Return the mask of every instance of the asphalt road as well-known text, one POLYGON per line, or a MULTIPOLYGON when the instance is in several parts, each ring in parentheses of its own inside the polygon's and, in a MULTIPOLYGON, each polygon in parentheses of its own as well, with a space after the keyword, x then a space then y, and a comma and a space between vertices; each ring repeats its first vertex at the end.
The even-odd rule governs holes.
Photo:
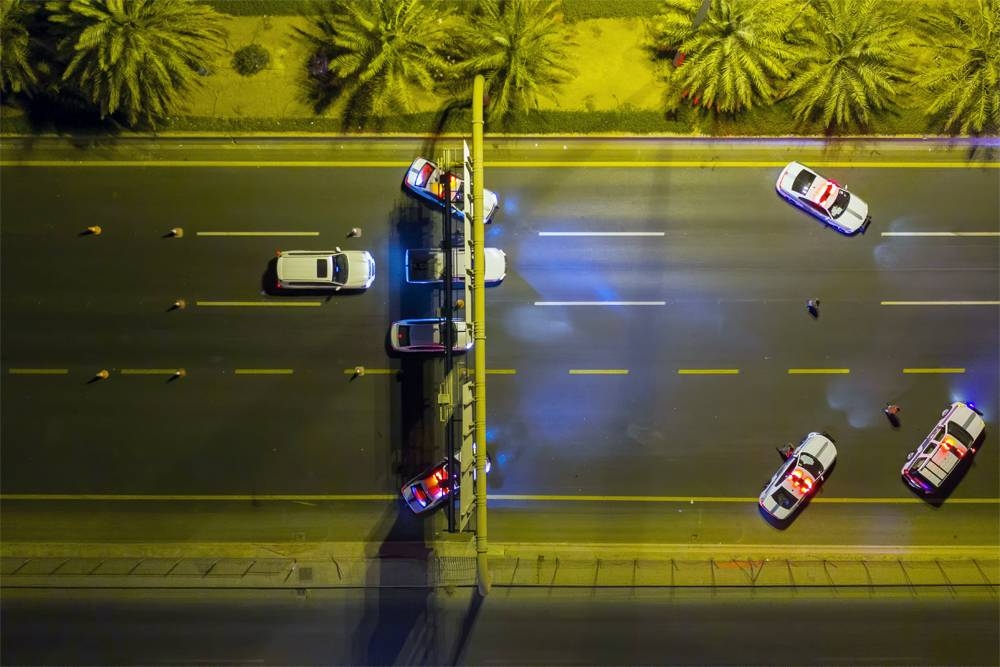
POLYGON ((483 602, 468 590, 380 589, 312 592, 307 596, 246 591, 206 596, 197 592, 86 592, 51 594, 27 591, 4 592, 1 659, 5 665, 226 664, 308 665, 410 664, 527 665, 755 665, 778 664, 813 665, 996 665, 998 660, 998 610, 995 593, 967 591, 957 595, 935 591, 881 590, 876 593, 860 590, 812 591, 794 594, 738 590, 711 592, 699 590, 534 590, 513 588, 497 591, 483 602))
MULTIPOLYGON (((614 142, 491 140, 487 146, 488 186, 501 194, 502 208, 486 239, 508 253, 508 279, 488 292, 488 367, 515 373, 489 376, 489 444, 496 460, 490 493, 536 495, 755 497, 778 464, 774 448, 816 429, 833 434, 841 456, 822 498, 908 498, 898 468, 951 400, 976 400, 991 432, 954 499, 1000 498, 997 428, 1000 321, 1000 171, 952 165, 967 160, 995 161, 995 147, 895 141, 883 144, 614 142), (779 165, 795 157, 816 165, 870 201, 875 222, 865 236, 845 238, 790 208, 772 190, 779 165), (901 429, 891 429, 879 410, 888 400, 903 405, 901 429), (657 236, 546 236, 553 232, 647 232, 657 236), (881 305, 886 301, 993 302, 989 305, 881 305), (907 232, 989 233, 993 236, 883 236, 907 232), (739 369, 731 375, 684 375, 690 369, 739 369), (804 312, 809 297, 823 301, 818 320, 804 312), (643 305, 540 305, 545 303, 610 301, 643 305), (789 369, 836 369, 836 374, 790 374, 789 369), (949 373, 903 373, 925 368, 963 370, 949 373)), ((437 217, 399 192, 404 165, 422 150, 419 141, 260 143, 245 147, 193 141, 67 151, 61 146, 5 144, 2 174, 2 472, 4 494, 392 494, 411 472, 441 456, 440 427, 433 401, 442 370, 437 362, 390 358, 385 334, 392 319, 434 314, 440 296, 430 287, 403 284, 403 249, 437 242, 437 217), (378 265, 375 285, 364 295, 276 296, 265 293, 274 249, 334 247, 371 249, 378 265), (202 236, 197 232, 319 232, 318 237, 202 236), (95 162, 55 166, 15 166, 14 161, 70 158, 95 162), (346 370, 357 366, 404 371, 352 379, 346 370), (291 307, 198 305, 232 302, 316 303, 291 307), (291 369, 291 375, 241 374, 242 369, 291 369), (17 369, 65 369, 62 375, 19 374, 17 369), (129 160, 168 160, 171 166, 141 167, 129 160), (102 367, 113 373, 108 381, 89 381, 102 367), (172 226, 186 229, 183 239, 163 236, 172 226), (79 234, 94 223, 104 228, 100 236, 79 234), (351 227, 362 227, 362 239, 346 237, 351 227), (179 367, 188 374, 171 382, 170 371, 179 367), (179 297, 188 308, 169 310, 179 297)))

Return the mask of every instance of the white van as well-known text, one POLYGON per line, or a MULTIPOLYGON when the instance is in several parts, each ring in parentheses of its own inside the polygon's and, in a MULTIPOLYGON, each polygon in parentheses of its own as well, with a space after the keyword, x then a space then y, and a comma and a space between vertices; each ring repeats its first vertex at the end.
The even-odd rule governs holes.
POLYGON ((902 469, 901 474, 906 483, 919 492, 930 495, 938 492, 964 459, 974 454, 985 432, 985 423, 980 413, 970 404, 955 402, 943 411, 942 417, 918 448, 907 456, 907 462, 902 469))

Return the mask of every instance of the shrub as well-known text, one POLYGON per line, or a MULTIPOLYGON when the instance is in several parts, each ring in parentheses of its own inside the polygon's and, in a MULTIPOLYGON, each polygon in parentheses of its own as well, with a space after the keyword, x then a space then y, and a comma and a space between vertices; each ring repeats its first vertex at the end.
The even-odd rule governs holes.
POLYGON ((237 50, 234 54, 232 62, 234 69, 240 74, 244 76, 250 76, 264 69, 270 63, 270 56, 268 51, 262 46, 258 44, 251 44, 237 50))

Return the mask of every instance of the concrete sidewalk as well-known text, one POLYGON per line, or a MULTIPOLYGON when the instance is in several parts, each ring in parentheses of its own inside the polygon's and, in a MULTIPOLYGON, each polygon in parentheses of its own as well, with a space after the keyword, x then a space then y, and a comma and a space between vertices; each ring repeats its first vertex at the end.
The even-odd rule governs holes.
MULTIPOLYGON (((254 544, 244 543, 194 544, 72 544, 38 543, 3 544, 0 574, 3 587, 92 588, 257 588, 280 589, 470 586, 476 581, 475 547, 471 536, 460 535, 453 539, 427 543, 318 543, 254 544)), ((780 552, 753 546, 518 544, 493 543, 490 547, 490 566, 494 585, 528 587, 945 587, 1000 587, 1000 550, 992 548, 928 547, 917 549, 811 546, 784 548, 780 552)))

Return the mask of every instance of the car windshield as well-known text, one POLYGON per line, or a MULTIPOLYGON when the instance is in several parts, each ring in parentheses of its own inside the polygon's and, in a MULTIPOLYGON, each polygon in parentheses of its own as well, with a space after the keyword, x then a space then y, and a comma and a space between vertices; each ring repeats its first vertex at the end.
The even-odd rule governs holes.
POLYGON ((971 435, 956 422, 949 422, 947 425, 947 433, 955 438, 968 448, 973 444, 973 439, 971 435))
POLYGON ((779 487, 771 496, 774 501, 781 507, 785 509, 792 509, 799 500, 785 488, 779 487))
POLYGON ((841 187, 836 198, 829 208, 830 215, 834 218, 839 218, 848 207, 850 200, 850 193, 842 188, 841 187))
POLYGON ((796 177, 792 185, 792 190, 796 193, 802 195, 806 195, 808 192, 811 185, 817 176, 805 168, 796 177))
POLYGON ((819 461, 809 454, 806 453, 802 453, 799 458, 799 466, 806 470, 814 477, 820 476, 823 472, 822 466, 819 461))
POLYGON ((333 266, 334 264, 334 281, 340 283, 346 283, 348 280, 348 262, 346 256, 342 254, 339 254, 334 256, 333 266))

